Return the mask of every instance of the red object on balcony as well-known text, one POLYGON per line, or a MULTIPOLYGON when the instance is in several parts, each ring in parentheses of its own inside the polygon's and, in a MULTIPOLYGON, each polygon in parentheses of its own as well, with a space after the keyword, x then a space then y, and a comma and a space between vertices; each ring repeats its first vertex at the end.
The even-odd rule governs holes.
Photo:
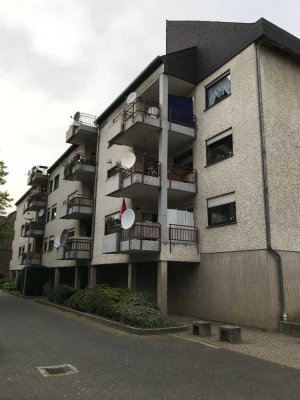
POLYGON ((126 205, 125 199, 123 197, 121 208, 120 210, 118 219, 121 220, 123 214, 127 208, 126 205))

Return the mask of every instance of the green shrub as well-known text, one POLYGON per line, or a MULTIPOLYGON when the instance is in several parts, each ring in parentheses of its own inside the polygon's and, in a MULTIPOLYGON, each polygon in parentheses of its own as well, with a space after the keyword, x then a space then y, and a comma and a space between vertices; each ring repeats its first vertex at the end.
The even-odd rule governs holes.
POLYGON ((122 301, 122 303, 127 304, 138 307, 141 306, 145 306, 150 307, 154 309, 159 310, 159 308, 155 301, 154 297, 151 295, 146 293, 140 292, 130 292, 127 297, 125 297, 122 301))
POLYGON ((6 278, 1 278, 0 281, 0 289, 2 289, 4 284, 8 282, 10 282, 10 280, 6 278))
POLYGON ((170 326, 170 321, 166 318, 161 315, 159 310, 154 308, 151 306, 142 305, 144 306, 134 306, 130 304, 123 304, 125 303, 115 305, 114 310, 114 319, 124 324, 139 328, 153 328, 166 327, 170 326))
POLYGON ((4 283, 3 284, 2 288, 5 290, 12 291, 16 291, 17 289, 17 287, 15 283, 10 281, 8 281, 4 283))
POLYGON ((52 302, 56 303, 57 304, 66 304, 67 300, 77 291, 74 287, 67 285, 62 284, 62 285, 57 286, 50 291, 48 295, 48 299, 52 302))
MULTIPOLYGON (((45 284, 49 278, 49 269, 45 267, 27 267, 26 284, 26 290, 25 295, 39 295, 43 294, 43 289, 45 284)), ((18 276, 17 283, 17 288, 22 294, 23 292, 24 277, 25 271, 25 267, 18 276)))
POLYGON ((66 304, 69 307, 76 310, 84 312, 87 312, 86 296, 86 292, 91 289, 82 289, 84 290, 79 290, 69 298, 66 304))

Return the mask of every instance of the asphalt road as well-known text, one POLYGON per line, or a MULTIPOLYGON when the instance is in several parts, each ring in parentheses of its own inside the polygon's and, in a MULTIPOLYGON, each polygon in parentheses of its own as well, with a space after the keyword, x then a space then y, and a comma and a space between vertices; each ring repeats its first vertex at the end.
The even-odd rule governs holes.
POLYGON ((186 341, 169 335, 152 337, 140 337, 117 331, 88 320, 47 307, 30 300, 26 300, 0 292, 0 400, 56 400, 60 399, 127 400, 199 399, 212 400, 249 400, 284 400, 300 398, 300 375, 299 370, 286 367, 225 350, 212 348, 197 343, 186 341), (57 365, 70 364, 77 368, 79 372, 71 375, 43 377, 36 367, 57 365))

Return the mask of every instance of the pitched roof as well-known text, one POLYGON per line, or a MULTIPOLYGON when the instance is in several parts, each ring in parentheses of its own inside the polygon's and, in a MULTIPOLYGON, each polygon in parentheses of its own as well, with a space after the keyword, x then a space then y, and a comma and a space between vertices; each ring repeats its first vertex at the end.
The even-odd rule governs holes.
POLYGON ((252 43, 261 40, 266 46, 271 47, 296 61, 300 63, 300 39, 299 39, 273 24, 263 18, 254 23, 213 22, 203 21, 167 21, 166 42, 166 46, 167 54, 182 50, 192 46, 196 47, 197 51, 196 72, 196 76, 192 78, 198 83, 224 64, 252 43))

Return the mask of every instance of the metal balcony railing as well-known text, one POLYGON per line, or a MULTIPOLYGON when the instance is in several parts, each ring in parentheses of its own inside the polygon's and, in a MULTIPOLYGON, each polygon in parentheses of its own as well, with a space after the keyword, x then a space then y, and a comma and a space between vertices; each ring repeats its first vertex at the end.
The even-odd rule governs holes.
POLYGON ((187 183, 197 184, 197 173, 196 169, 188 168, 180 166, 174 165, 169 164, 168 169, 168 178, 170 181, 173 180, 182 182, 187 183))
POLYGON ((126 230, 121 230, 120 233, 120 241, 124 241, 134 239, 145 240, 160 241, 161 235, 161 226, 159 223, 139 222, 135 222, 133 226, 130 229, 126 230))
POLYGON ((193 226, 189 226, 173 224, 169 224, 169 229, 170 252, 171 252, 172 242, 182 242, 195 243, 197 246, 197 251, 199 251, 198 245, 199 243, 199 232, 197 227, 193 226))
POLYGON ((121 167, 122 169, 122 175, 123 179, 129 177, 131 177, 131 181, 133 176, 135 174, 143 175, 142 176, 142 184, 144 181, 144 176, 159 177, 160 177, 160 162, 156 160, 148 158, 141 157, 137 157, 135 165, 131 168, 129 169, 125 169, 121 167))
POLYGON ((169 114, 168 118, 170 122, 189 127, 191 127, 195 128, 196 126, 196 116, 193 114, 180 110, 175 108, 169 107, 168 116, 169 114))
POLYGON ((29 236, 33 235, 34 237, 34 231, 44 231, 44 222, 32 221, 30 222, 25 224, 25 236, 29 236))
POLYGON ((81 164, 95 166, 96 164, 96 160, 94 156, 89 155, 82 153, 78 153, 75 155, 69 160, 65 166, 64 171, 64 177, 66 178, 72 174, 73 170, 73 169, 77 164, 81 164))
POLYGON ((69 238, 65 245, 64 246, 64 250, 65 252, 76 251, 90 251, 91 249, 91 240, 89 239, 69 238))
POLYGON ((125 108, 122 113, 123 125, 130 119, 132 119, 138 114, 147 115, 152 117, 159 118, 161 117, 160 105, 159 104, 146 99, 139 96, 136 100, 125 108))
POLYGON ((68 199, 67 202, 67 207, 68 209, 73 207, 76 206, 93 207, 93 198, 89 197, 91 196, 76 194, 68 199))
POLYGON ((76 127, 80 126, 82 124, 94 127, 96 126, 96 116, 95 116, 88 114, 84 113, 80 113, 80 115, 78 119, 74 120, 73 124, 72 125, 76 127))

